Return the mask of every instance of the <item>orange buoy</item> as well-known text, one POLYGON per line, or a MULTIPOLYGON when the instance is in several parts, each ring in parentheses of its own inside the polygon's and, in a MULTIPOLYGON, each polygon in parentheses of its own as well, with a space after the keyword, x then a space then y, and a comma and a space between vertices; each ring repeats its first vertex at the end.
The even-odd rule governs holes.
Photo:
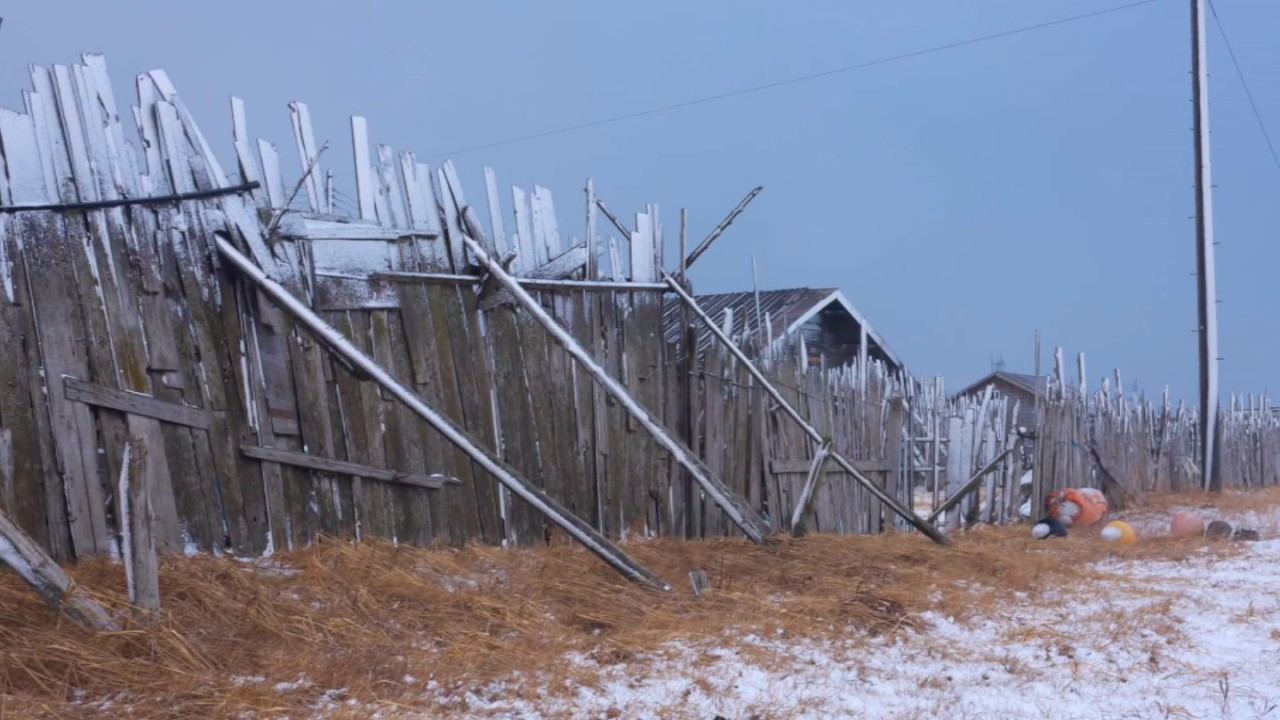
POLYGON ((1135 531, 1129 524, 1122 521, 1111 521, 1106 524, 1100 533, 1103 540, 1121 545, 1134 545, 1137 541, 1137 536, 1135 531))
POLYGON ((1176 538, 1183 538, 1203 536, 1206 528, 1204 519, 1198 513, 1182 511, 1174 515, 1171 522, 1171 535, 1176 538))
POLYGON ((1102 492, 1093 488, 1063 488, 1051 492, 1046 499, 1046 505, 1051 516, 1057 518, 1066 525, 1074 527, 1085 527, 1095 524, 1107 514, 1107 502, 1102 492))

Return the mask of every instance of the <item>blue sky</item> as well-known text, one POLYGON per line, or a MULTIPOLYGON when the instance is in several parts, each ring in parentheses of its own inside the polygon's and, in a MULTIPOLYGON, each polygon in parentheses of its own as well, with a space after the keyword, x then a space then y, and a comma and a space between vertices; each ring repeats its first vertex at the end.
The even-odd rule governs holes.
MULTIPOLYGON (((1003 354, 1009 370, 1031 370, 1034 330, 1042 330, 1047 367, 1053 346, 1086 353, 1090 384, 1117 367, 1152 393, 1169 384, 1177 397, 1194 397, 1196 372, 1195 299, 1188 4, 1184 0, 1161 1, 1095 18, 675 111, 453 156, 466 183, 480 191, 482 166, 491 164, 504 184, 541 184, 555 191, 562 229, 581 234, 581 186, 589 175, 609 207, 627 212, 658 202, 673 250, 679 207, 689 208, 691 237, 700 238, 753 186, 766 190, 691 273, 700 293, 749 288, 754 252, 763 287, 836 286, 843 289, 917 374, 944 374, 955 389, 989 370, 991 354, 1003 354)), ((472 2, 79 2, 44 0, 6 9, 0 33, 0 103, 19 108, 28 63, 72 62, 83 50, 105 51, 119 97, 132 97, 132 76, 141 70, 166 69, 203 128, 229 154, 229 95, 246 100, 250 133, 276 141, 296 174, 286 103, 308 102, 318 137, 332 142, 324 163, 350 184, 349 115, 365 115, 374 140, 424 157, 967 39, 1121 4, 1100 0, 853 3, 829 1, 472 2)), ((1223 391, 1257 392, 1277 385, 1274 359, 1280 355, 1272 299, 1280 265, 1280 179, 1212 19, 1209 46, 1223 391)), ((1280 141, 1280 4, 1263 0, 1217 0, 1217 7, 1268 127, 1280 141)))

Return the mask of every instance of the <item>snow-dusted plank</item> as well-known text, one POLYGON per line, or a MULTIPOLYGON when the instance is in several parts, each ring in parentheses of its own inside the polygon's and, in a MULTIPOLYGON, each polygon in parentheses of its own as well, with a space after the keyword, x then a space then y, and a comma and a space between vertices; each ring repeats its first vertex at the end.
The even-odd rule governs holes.
POLYGON ((42 152, 49 159, 50 181, 49 187, 54 201, 75 201, 74 197, 65 193, 70 190, 63 183, 72 176, 71 165, 58 107, 59 100, 51 70, 32 65, 31 70, 33 86, 35 90, 31 98, 40 102, 31 109, 42 152))
POLYGON ((190 160, 191 156, 176 108, 170 102, 158 101, 155 106, 157 125, 170 184, 176 193, 187 193, 196 190, 196 185, 190 171, 190 160))
POLYGON ((419 252, 427 268, 436 269, 448 268, 449 263, 447 246, 440 220, 440 212, 434 188, 435 175, 426 163, 415 163, 416 185, 422 196, 421 201, 427 208, 426 217, 426 229, 430 240, 418 243, 419 252))
POLYGON ((11 202, 15 205, 46 203, 51 199, 45 183, 43 160, 37 140, 33 116, 6 109, 0 107, 0 140, 3 144, 11 202))
POLYGON ((369 150, 368 128, 366 118, 359 116, 352 116, 351 123, 355 174, 360 217, 367 220, 377 220, 375 204, 376 189, 369 150))
POLYGON ((654 260, 653 244, 654 238, 652 219, 648 213, 637 213, 636 218, 636 230, 631 233, 630 254, 631 280, 635 282, 651 282, 657 279, 657 275, 654 260))
MULTIPOLYGON (((242 183, 261 182, 261 175, 252 151, 251 142, 248 133, 245 106, 241 99, 233 96, 230 100, 233 126, 233 142, 242 183)), ((265 202, 266 195, 261 187, 253 192, 253 196, 260 206, 265 202)))
POLYGON ((86 66, 77 64, 70 67, 72 89, 76 97, 76 106, 83 135, 91 179, 97 199, 119 199, 119 192, 116 182, 111 176, 112 164, 106 132, 91 74, 86 66))
POLYGON ((512 189, 513 207, 517 237, 516 242, 517 255, 512 265, 512 271, 517 275, 523 275, 531 271, 540 264, 536 251, 527 195, 523 189, 513 185, 512 189))
POLYGON ((348 239, 338 240, 313 240, 310 244, 316 272, 333 272, 363 275, 387 272, 393 269, 388 256, 389 246, 387 242, 354 242, 348 239))
POLYGON ((156 70, 148 74, 164 98, 174 106, 181 121, 182 126, 191 143, 206 163, 213 183, 215 187, 227 187, 229 183, 223 169, 194 119, 163 70, 156 70))
MULTIPOLYGON (((37 202, 55 202, 59 200, 57 196, 57 179, 54 167, 53 155, 49 141, 43 128, 42 120, 45 115, 45 104, 42 97, 37 93, 24 93, 24 103, 28 109, 28 115, 32 126, 33 148, 37 158, 35 168, 38 168, 42 189, 37 202)), ((22 170, 23 175, 27 174, 26 170, 22 170)))
POLYGON ((305 217, 291 214, 284 217, 279 226, 279 231, 282 236, 312 240, 336 240, 393 242, 401 239, 420 235, 419 231, 397 228, 390 228, 356 219, 305 217))
POLYGON ((73 84, 70 68, 63 65, 55 65, 53 71, 56 95, 60 113, 60 117, 71 162, 71 169, 80 201, 90 201, 100 199, 96 181, 93 175, 85 134, 79 111, 79 100, 77 91, 73 84))
POLYGON ((545 246, 548 261, 562 254, 562 243, 555 211, 552 192, 547 188, 534 185, 533 201, 538 209, 534 212, 542 224, 542 240, 545 246))
POLYGON ((419 185, 414 153, 408 151, 400 153, 401 178, 403 185, 402 189, 409 218, 409 226, 419 230, 427 227, 428 207, 427 199, 419 185))
POLYGON ((628 279, 628 274, 623 265, 622 256, 617 238, 611 236, 608 241, 608 248, 610 257, 611 271, 613 280, 622 281, 628 279))
POLYGON ((540 266, 546 264, 550 259, 549 250, 545 235, 546 225, 543 220, 544 209, 539 197, 537 184, 528 198, 530 213, 530 223, 535 265, 540 266))
POLYGON ((117 104, 104 57, 97 53, 86 53, 81 56, 86 68, 85 77, 90 90, 90 102, 101 111, 108 154, 110 161, 112 178, 117 190, 117 197, 139 197, 137 172, 130 146, 125 139, 123 127, 120 121, 117 104))
POLYGON ((318 274, 316 278, 316 287, 314 307, 318 311, 331 312, 398 309, 401 304, 401 296, 395 282, 372 281, 361 277, 353 277, 318 274))
POLYGON ((308 199, 309 206, 312 212, 320 212, 323 195, 320 168, 318 161, 318 149, 315 142, 309 111, 305 103, 295 101, 289 103, 290 115, 295 141, 299 156, 301 177, 308 199))
POLYGON ((492 239, 496 252, 500 255, 505 255, 507 247, 505 228, 502 218, 500 200, 494 171, 491 167, 485 166, 484 171, 488 209, 490 218, 492 239))
POLYGON ((169 194, 173 191, 168 179, 169 175, 162 158, 161 143, 156 115, 156 104, 160 98, 154 84, 146 74, 137 76, 136 83, 139 104, 135 109, 135 115, 142 139, 144 156, 146 160, 147 176, 152 192, 158 194, 169 194))
POLYGON ((409 228, 407 209, 401 190, 402 184, 397 176, 394 150, 390 147, 382 144, 377 146, 378 164, 377 168, 381 193, 390 212, 391 225, 397 228, 409 228))
POLYGON ((455 201, 456 195, 448 179, 450 164, 446 164, 437 170, 436 187, 437 198, 444 223, 448 254, 454 273, 463 273, 467 271, 466 250, 463 240, 459 209, 455 201))
POLYGON ((286 199, 280 168, 278 152, 275 145, 260 138, 257 142, 263 170, 263 176, 266 189, 269 207, 278 209, 285 207, 286 199))

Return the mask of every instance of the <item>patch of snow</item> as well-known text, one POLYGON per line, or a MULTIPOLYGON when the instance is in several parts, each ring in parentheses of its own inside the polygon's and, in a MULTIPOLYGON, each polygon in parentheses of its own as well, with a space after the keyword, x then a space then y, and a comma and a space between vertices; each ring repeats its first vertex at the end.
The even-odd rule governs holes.
POLYGON ((987 616, 962 621, 934 612, 921 613, 922 629, 891 638, 852 638, 843 631, 818 639, 748 638, 731 643, 669 643, 653 653, 620 665, 600 664, 582 653, 563 656, 556 663, 598 671, 598 680, 570 690, 525 678, 474 688, 458 699, 471 714, 521 718, 659 717, 673 713, 695 717, 779 717, 974 718, 1051 717, 1061 720, 1107 717, 1175 717, 1220 718, 1260 717, 1279 712, 1280 676, 1274 669, 1280 657, 1280 539, 1253 543, 1237 557, 1223 557, 1208 553, 1179 561, 1110 559, 1092 566, 1110 577, 1016 598, 987 616))

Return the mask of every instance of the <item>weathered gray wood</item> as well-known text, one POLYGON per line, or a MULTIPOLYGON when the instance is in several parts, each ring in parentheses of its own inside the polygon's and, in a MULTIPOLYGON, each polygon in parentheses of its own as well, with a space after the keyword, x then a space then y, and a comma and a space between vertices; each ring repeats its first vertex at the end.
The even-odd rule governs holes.
POLYGON ((350 476, 433 489, 442 489, 446 484, 457 485, 461 483, 458 479, 442 475, 425 475, 392 471, 363 464, 350 462, 285 450, 241 444, 240 448, 245 456, 261 461, 278 463, 350 476))
POLYGON ((213 420, 212 413, 198 408, 160 400, 148 395, 111 388, 65 376, 62 380, 66 399, 96 406, 109 408, 130 414, 143 416, 203 430, 208 430, 213 420))
POLYGON ((794 537, 803 537, 808 533, 804 520, 805 516, 812 511, 812 505, 818 484, 831 453, 830 448, 830 442, 825 442, 815 452, 808 468, 805 482, 791 519, 792 533, 794 537))
MULTIPOLYGON (((527 501, 536 506, 585 546, 627 577, 662 590, 669 590, 670 586, 636 562, 549 496, 531 485, 491 451, 484 448, 472 435, 426 405, 411 391, 391 376, 370 357, 358 349, 256 266, 225 239, 218 238, 218 249, 242 274, 270 296, 311 332, 324 338, 326 346, 366 372, 391 394, 469 454, 479 464, 527 501)), ((483 252, 478 244, 471 242, 472 250, 483 252)))
POLYGON ((15 459, 13 455, 13 434, 12 429, 5 427, 0 427, 0 510, 7 512, 13 512, 15 505, 15 459))
MULTIPOLYGON (((769 461, 769 469, 772 474, 796 474, 807 475, 811 468, 811 461, 805 460, 774 459, 769 461)), ((887 472, 891 467, 890 462, 886 460, 854 460, 850 462, 861 472, 867 474, 877 474, 887 472)), ((823 472, 830 474, 836 474, 845 473, 843 469, 827 466, 823 472)))
MULTIPOLYGON (((661 275, 672 291, 684 301, 709 330, 734 356, 747 367, 788 416, 794 420, 814 442, 826 442, 825 438, 788 403, 770 382, 741 350, 703 311, 675 278, 663 271, 661 275)), ((939 544, 946 544, 946 539, 937 529, 922 519, 895 499, 886 495, 883 489, 868 478, 840 453, 832 452, 832 459, 849 473, 867 490, 901 517, 939 544)))
POLYGON ((981 468, 970 478, 951 493, 949 497, 934 510, 928 518, 929 523, 935 522, 945 512, 956 505, 978 487, 987 474, 996 468, 1014 450, 1013 446, 1005 449, 992 460, 981 468))
POLYGON ((709 497, 755 542, 763 542, 766 530, 757 512, 726 487, 720 479, 713 476, 693 452, 685 446, 646 409, 635 401, 628 391, 609 375, 574 338, 564 331, 520 285, 486 253, 480 243, 470 237, 464 237, 467 246, 487 270, 503 285, 511 290, 521 305, 550 332, 553 337, 646 429, 660 445, 670 452, 693 474, 709 497))
MULTIPOLYGON (((553 258, 545 264, 528 273, 527 277, 521 279, 521 284, 527 287, 535 287, 536 283, 528 282, 532 280, 565 280, 583 270, 587 261, 587 249, 585 245, 578 245, 553 258)), ((482 299, 480 305, 481 310, 488 310, 504 304, 514 303, 515 299, 507 290, 499 289, 491 295, 482 299)))
POLYGON ((117 487, 118 499, 117 506, 120 510, 121 548, 124 560, 129 601, 136 610, 146 614, 160 609, 160 600, 157 547, 153 530, 154 508, 151 502, 150 485, 151 472, 145 467, 149 463, 148 448, 143 440, 135 436, 126 443, 122 456, 122 467, 117 487))
POLYGON ((71 592, 72 582, 63 570, 28 536, 2 512, 0 512, 0 560, 11 567, 19 576, 30 585, 51 608, 61 611, 88 630, 111 631, 119 628, 104 608, 84 595, 71 592))

